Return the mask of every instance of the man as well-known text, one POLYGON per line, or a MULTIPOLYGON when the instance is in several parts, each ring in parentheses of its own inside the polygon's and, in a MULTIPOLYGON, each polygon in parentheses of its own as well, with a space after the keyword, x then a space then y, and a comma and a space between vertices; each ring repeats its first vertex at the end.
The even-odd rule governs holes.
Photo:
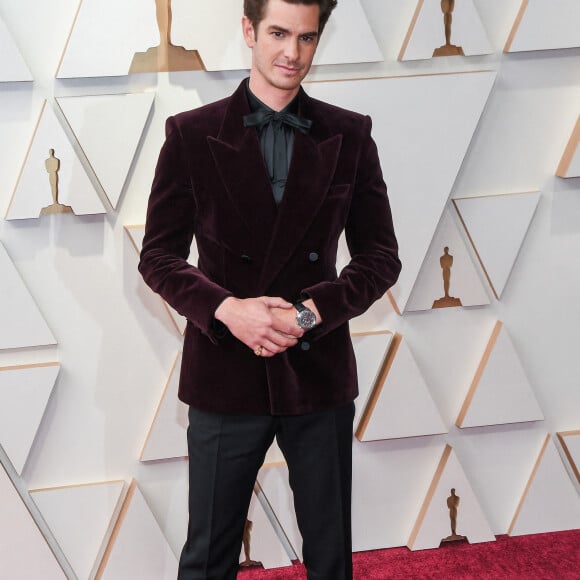
POLYGON ((303 539, 303 555, 309 579, 338 580, 352 578, 350 514, 353 401, 357 394, 357 374, 347 320, 362 313, 396 281, 400 268, 390 210, 369 118, 309 98, 300 86, 310 67, 321 33, 336 2, 332 0, 245 0, 242 24, 245 41, 253 53, 250 77, 228 98, 170 118, 151 193, 139 270, 148 284, 188 320, 184 344, 179 397, 190 406, 188 436, 190 475, 188 536, 180 560, 179 579, 235 579, 246 517, 256 475, 275 436, 287 462, 298 523, 303 539), (338 239, 344 229, 352 259, 338 276, 335 267, 338 239), (193 235, 200 253, 197 268, 186 263, 193 235))

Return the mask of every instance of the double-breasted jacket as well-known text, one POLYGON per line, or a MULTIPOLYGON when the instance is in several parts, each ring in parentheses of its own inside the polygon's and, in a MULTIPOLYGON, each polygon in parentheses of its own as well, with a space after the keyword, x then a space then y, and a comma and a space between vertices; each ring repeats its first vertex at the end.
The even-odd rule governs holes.
POLYGON ((309 134, 296 131, 287 183, 281 204, 276 206, 255 128, 243 127, 243 116, 250 112, 244 82, 230 97, 167 119, 166 139, 160 154, 151 191, 139 268, 147 284, 187 319, 178 396, 184 402, 206 411, 242 414, 300 414, 335 407, 352 401, 358 393, 356 365, 347 322, 362 313, 396 281, 401 268, 388 198, 368 117, 311 98, 301 89, 299 97, 300 115, 313 121, 309 134), (217 327, 213 314, 221 302, 230 295, 242 298, 261 296, 280 296, 291 302, 310 296, 321 314, 322 324, 305 334, 297 345, 271 358, 260 358, 225 329, 217 327), (336 268, 337 247, 343 231, 352 259, 339 273, 336 268), (199 257, 196 265, 187 262, 194 235, 199 257))

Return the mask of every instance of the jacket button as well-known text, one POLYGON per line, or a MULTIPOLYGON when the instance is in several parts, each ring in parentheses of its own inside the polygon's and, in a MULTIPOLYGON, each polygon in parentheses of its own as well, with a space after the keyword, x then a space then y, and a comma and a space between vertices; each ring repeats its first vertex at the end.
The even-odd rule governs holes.
POLYGON ((311 252, 308 257, 308 258, 310 262, 314 262, 318 261, 319 258, 319 254, 316 252, 311 252))
POLYGON ((243 262, 248 264, 252 262, 253 260, 251 257, 245 254, 244 254, 240 256, 240 257, 242 261, 243 262))
POLYGON ((300 347, 302 351, 306 351, 305 352, 310 350, 311 346, 310 342, 306 341, 302 341, 300 344, 300 347))

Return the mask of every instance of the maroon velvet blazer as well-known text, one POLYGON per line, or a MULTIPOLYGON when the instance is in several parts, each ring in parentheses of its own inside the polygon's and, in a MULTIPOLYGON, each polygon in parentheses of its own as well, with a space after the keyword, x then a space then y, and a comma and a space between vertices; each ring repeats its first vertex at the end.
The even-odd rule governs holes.
POLYGON ((139 268, 147 284, 187 319, 179 391, 180 400, 205 411, 244 414, 299 414, 330 408, 351 402, 358 393, 356 366, 348 325, 348 320, 362 313, 396 281, 401 268, 388 198, 371 129, 371 118, 318 101, 300 91, 300 114, 314 122, 308 135, 296 132, 290 169, 282 203, 276 207, 255 128, 244 128, 242 118, 250 112, 243 82, 231 97, 169 118, 149 201, 146 226, 139 268), (242 298, 265 295, 280 296, 289 301, 311 296, 322 316, 323 323, 305 334, 297 346, 271 358, 260 358, 228 332, 217 331, 213 315, 218 305, 230 294, 242 298), (339 237, 344 230, 352 259, 338 275, 335 264, 339 237), (186 261, 195 235, 199 257, 196 268, 186 261))

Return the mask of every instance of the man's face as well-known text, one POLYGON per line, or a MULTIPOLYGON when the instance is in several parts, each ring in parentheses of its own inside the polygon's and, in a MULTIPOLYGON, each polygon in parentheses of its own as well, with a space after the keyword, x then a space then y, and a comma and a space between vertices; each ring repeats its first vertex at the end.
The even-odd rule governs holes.
POLYGON ((251 82, 258 92, 269 91, 275 89, 295 93, 309 70, 316 50, 318 39, 319 5, 290 4, 282 0, 269 0, 266 5, 264 17, 255 31, 251 22, 244 16, 242 23, 246 43, 252 50, 251 82))

